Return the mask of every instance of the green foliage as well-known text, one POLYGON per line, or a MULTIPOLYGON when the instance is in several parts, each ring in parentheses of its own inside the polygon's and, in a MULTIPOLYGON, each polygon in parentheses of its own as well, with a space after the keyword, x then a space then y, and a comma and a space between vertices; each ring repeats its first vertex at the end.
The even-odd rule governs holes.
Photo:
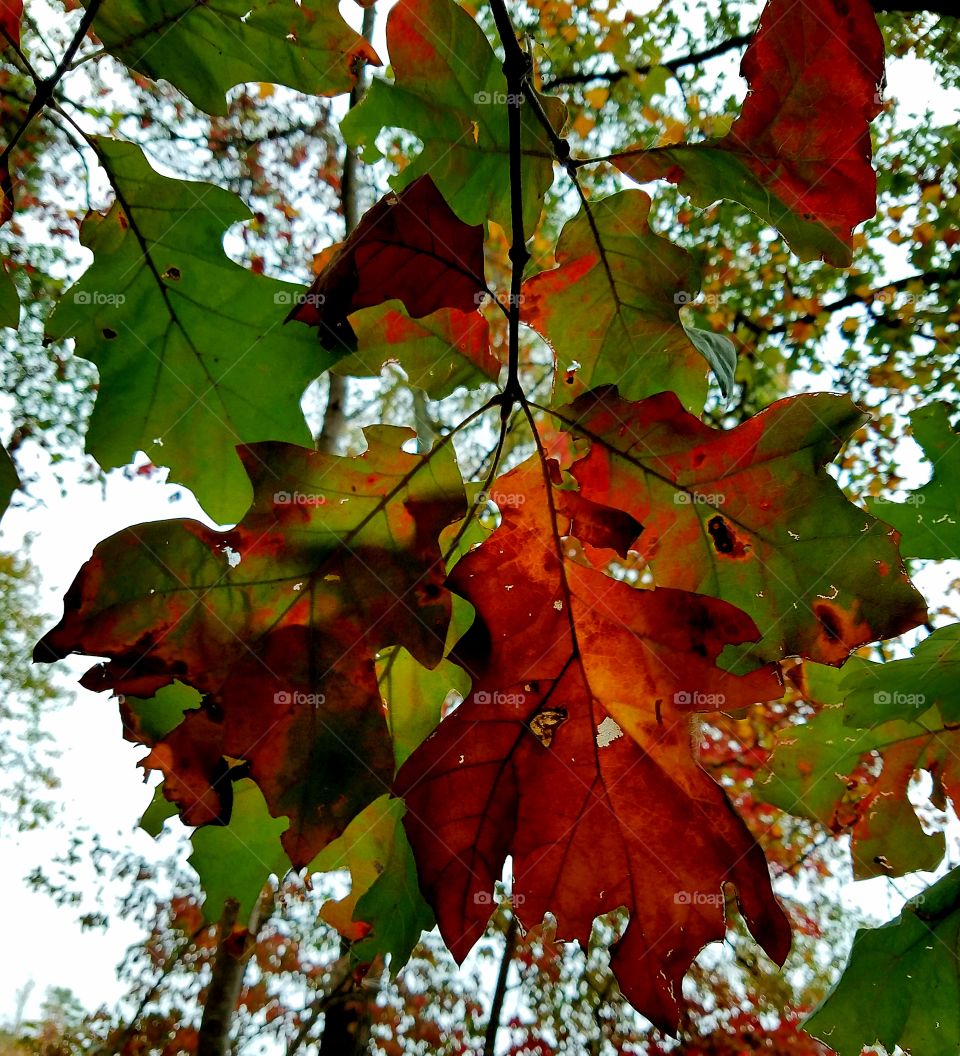
POLYGON ((904 502, 896 503, 875 498, 868 504, 872 512, 894 526, 901 534, 901 551, 905 557, 946 560, 960 558, 960 448, 957 444, 957 435, 951 427, 949 408, 943 404, 934 404, 915 410, 911 416, 912 434, 922 449, 933 470, 933 477, 926 485, 907 495, 904 502))
POLYGON ((210 114, 226 113, 224 94, 234 86, 249 81, 273 81, 309 94, 330 95, 348 91, 354 83, 357 64, 378 61, 370 46, 341 20, 335 0, 307 0, 303 4, 284 0, 257 0, 252 6, 244 0, 221 0, 200 4, 187 0, 123 0, 99 5, 93 28, 105 47, 128 66, 154 79, 163 78, 178 87, 193 103, 210 114))
POLYGON ((222 524, 238 520, 250 502, 251 488, 234 449, 237 444, 272 439, 303 443, 310 439, 298 402, 308 383, 332 361, 307 334, 281 328, 286 305, 294 303, 293 286, 250 273, 229 259, 222 250, 222 237, 229 226, 250 216, 245 206, 234 196, 215 187, 174 180, 155 173, 137 147, 101 138, 96 143, 97 156, 112 178, 119 197, 108 214, 89 213, 82 232, 83 243, 94 252, 94 264, 62 300, 46 328, 54 340, 75 336, 78 353, 98 365, 101 385, 87 434, 87 447, 104 469, 127 464, 138 449, 170 468, 173 479, 190 486, 209 513, 222 524))
MULTIPOLYGON (((363 159, 373 162, 379 156, 375 140, 382 129, 401 128, 415 134, 423 144, 421 152, 391 182, 399 190, 428 172, 453 210, 469 225, 494 220, 506 231, 510 228, 510 184, 504 178, 509 150, 505 106, 509 90, 498 57, 473 19, 452 0, 401 0, 391 9, 387 25, 387 42, 396 82, 373 81, 363 101, 342 121, 341 130, 350 146, 364 146, 363 159)), ((523 106, 522 156, 523 220, 525 231, 532 232, 539 219, 545 193, 553 183, 553 148, 528 105, 523 106)), ((559 133, 567 113, 560 99, 539 97, 553 128, 559 133)))
POLYGON ((835 988, 805 1025, 806 1030, 825 1041, 840 1056, 859 1056, 863 1047, 879 1043, 890 1053, 898 1046, 916 1056, 933 1056, 954 1049, 960 1042, 960 978, 956 969, 960 944, 960 870, 955 869, 910 901, 898 917, 877 929, 861 929, 856 936, 848 965, 835 988))

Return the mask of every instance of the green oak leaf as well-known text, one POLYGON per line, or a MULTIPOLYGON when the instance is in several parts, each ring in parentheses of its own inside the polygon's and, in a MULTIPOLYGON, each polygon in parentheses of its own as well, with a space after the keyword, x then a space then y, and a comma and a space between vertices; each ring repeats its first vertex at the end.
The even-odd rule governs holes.
POLYGON ((305 387, 334 361, 303 328, 283 328, 283 319, 300 288, 247 271, 224 255, 221 241, 228 226, 251 216, 241 201, 229 192, 207 184, 170 179, 155 172, 135 145, 97 138, 96 151, 118 196, 108 214, 90 213, 81 228, 81 240, 94 254, 94 263, 64 297, 46 326, 51 339, 76 338, 77 354, 95 363, 101 374, 98 395, 87 434, 87 450, 107 469, 127 464, 138 449, 170 470, 171 479, 190 487, 206 511, 220 523, 237 522, 252 499, 251 485, 235 449, 237 444, 276 439, 309 446, 312 440, 299 404, 305 387))
MULTIPOLYGON (((397 770, 439 723, 444 702, 452 691, 462 698, 470 690, 470 678, 462 668, 445 659, 432 671, 420 664, 403 647, 395 647, 385 652, 377 664, 381 691, 387 702, 387 711, 393 743, 397 770)), ((454 611, 450 626, 451 631, 457 625, 470 624, 473 618, 472 607, 454 595, 454 611)))
POLYGON ((547 340, 556 354, 558 387, 566 398, 572 393, 563 387, 566 373, 569 383, 587 389, 614 383, 626 399, 639 399, 667 390, 675 391, 686 408, 700 412, 706 395, 705 343, 683 327, 679 308, 693 299, 700 288, 700 269, 692 255, 651 231, 648 220, 652 200, 641 190, 628 190, 588 203, 563 228, 556 248, 557 267, 534 276, 523 284, 521 310, 524 320, 547 340))
POLYGON ((907 903, 899 916, 880 927, 858 929, 846 969, 823 1003, 804 1024, 804 1029, 830 1046, 840 1056, 860 1056, 862 1048, 880 1043, 889 1053, 897 1047, 916 1056, 940 1056, 960 1050, 960 869, 954 869, 907 903))
MULTIPOLYGON (((342 121, 341 130, 349 145, 363 148, 364 161, 374 161, 381 157, 375 140, 382 129, 401 128, 419 137, 423 150, 390 182, 397 191, 427 172, 450 206, 465 223, 476 225, 494 219, 506 232, 511 230, 510 183, 506 176, 509 152, 506 79, 502 71, 502 62, 473 18, 452 0, 399 0, 387 16, 387 43, 395 83, 374 79, 361 102, 342 121)), ((529 238, 539 218, 543 199, 553 180, 553 147, 529 106, 524 104, 522 116, 523 227, 529 238)), ((559 133, 566 119, 566 106, 556 97, 543 96, 539 98, 553 128, 559 133)))
POLYGON ((423 930, 429 930, 434 924, 433 914, 420 893, 412 853, 402 823, 404 808, 402 801, 386 795, 376 800, 354 819, 343 835, 323 850, 307 869, 312 873, 347 868, 351 877, 351 892, 341 900, 326 902, 321 911, 322 918, 355 944, 351 949, 357 961, 371 961, 378 955, 391 954, 391 969, 396 972, 406 963, 423 930))
POLYGON ((407 962, 423 931, 430 931, 435 925, 434 914, 420 892, 416 864, 402 822, 405 809, 402 800, 389 798, 387 806, 394 821, 394 838, 390 844, 382 873, 358 899, 355 911, 356 919, 371 922, 371 931, 351 948, 353 956, 362 963, 372 961, 377 955, 390 954, 390 973, 395 975, 407 962))
POLYGON ((239 921, 246 921, 250 916, 268 878, 273 874, 282 879, 292 865, 282 847, 281 836, 288 826, 288 819, 271 817, 262 793, 254 781, 247 777, 234 782, 232 809, 229 824, 224 826, 209 825, 194 829, 191 838, 193 851, 188 860, 197 873, 206 896, 202 907, 205 918, 210 921, 218 919, 228 898, 239 902, 239 921))
POLYGON ((913 435, 933 467, 932 479, 901 502, 878 498, 867 499, 867 505, 873 514, 895 527, 901 534, 901 551, 905 557, 943 560, 960 558, 960 436, 951 428, 949 408, 940 402, 915 410, 910 417, 913 435))
POLYGON ((935 706, 946 723, 960 723, 960 624, 952 624, 936 630, 915 647, 911 657, 879 664, 863 662, 845 673, 842 683, 844 698, 844 723, 855 728, 865 728, 893 719, 913 720, 935 706))
POLYGON ((716 378, 724 399, 729 399, 733 391, 737 362, 737 353, 732 341, 724 335, 715 332, 684 326, 688 338, 707 361, 716 378))
POLYGON ((226 91, 243 82, 277 82, 309 95, 331 95, 349 91, 356 82, 356 70, 364 63, 381 64, 371 46, 342 20, 336 0, 206 0, 111 0, 99 8, 92 28, 108 51, 135 70, 151 78, 168 80, 198 107, 210 114, 227 114, 226 91))
MULTIPOLYGON (((769 780, 757 788, 758 798, 795 816, 818 822, 833 832, 851 831, 854 874, 857 880, 879 875, 897 876, 920 869, 932 870, 941 862, 946 844, 942 833, 926 834, 906 794, 914 772, 926 768, 939 775, 947 788, 960 788, 960 773, 954 775, 955 734, 945 728, 935 709, 912 721, 886 720, 866 729, 850 729, 842 702, 845 683, 852 673, 812 663, 803 664, 803 697, 821 705, 821 710, 808 722, 779 731, 774 739, 772 761, 768 764, 769 780), (848 804, 847 793, 857 785, 850 779, 867 753, 878 752, 884 756, 883 770, 866 799, 848 804)), ((857 676, 872 665, 853 656, 848 664, 857 676)))
POLYGON ((155 839, 159 836, 167 820, 177 815, 177 807, 164 796, 162 781, 155 789, 150 803, 140 819, 140 827, 149 835, 155 839))
POLYGON ((21 484, 16 466, 6 449, 0 444, 0 518, 4 515, 9 506, 13 493, 19 488, 21 484))

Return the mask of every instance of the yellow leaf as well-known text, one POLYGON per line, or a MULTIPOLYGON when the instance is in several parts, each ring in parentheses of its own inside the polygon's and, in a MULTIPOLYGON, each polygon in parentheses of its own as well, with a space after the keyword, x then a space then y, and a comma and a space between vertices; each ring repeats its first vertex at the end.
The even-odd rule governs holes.
POLYGON ((600 87, 585 91, 584 96, 587 103, 591 108, 597 110, 601 109, 609 97, 609 89, 605 87, 600 87))

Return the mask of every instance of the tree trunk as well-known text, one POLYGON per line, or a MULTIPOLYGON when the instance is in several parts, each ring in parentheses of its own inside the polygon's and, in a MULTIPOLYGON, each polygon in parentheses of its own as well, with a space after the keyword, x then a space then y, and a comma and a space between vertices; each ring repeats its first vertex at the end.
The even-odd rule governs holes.
MULTIPOLYGON (((349 404, 349 386, 347 377, 328 372, 328 396, 321 430, 316 442, 317 451, 334 454, 341 450, 346 434, 347 413, 349 404)), ((344 220, 344 233, 347 237, 356 228, 360 214, 360 204, 357 192, 358 159, 348 146, 345 150, 341 179, 341 204, 344 220)), ((363 15, 362 34, 368 41, 372 38, 376 15, 373 5, 365 8, 363 15)), ((350 94, 350 108, 358 104, 365 90, 365 76, 362 68, 357 77, 356 84, 350 94)))
POLYGON ((248 957, 263 923, 268 915, 273 896, 272 890, 258 900, 245 930, 236 931, 239 906, 233 898, 226 901, 219 923, 218 945, 198 1035, 197 1056, 227 1056, 232 1026, 242 987, 248 957))

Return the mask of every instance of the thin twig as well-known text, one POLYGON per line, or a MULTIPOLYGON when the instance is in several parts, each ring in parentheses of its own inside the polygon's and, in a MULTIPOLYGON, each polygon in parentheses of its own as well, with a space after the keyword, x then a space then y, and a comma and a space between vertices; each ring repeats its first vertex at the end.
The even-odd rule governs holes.
POLYGON ((483 1056, 494 1056, 497 1036, 499 1029, 510 966, 515 951, 518 934, 518 924, 516 916, 511 913, 510 920, 505 935, 505 944, 493 997, 490 1014, 485 1033, 483 1056))
MULTIPOLYGON (((35 94, 22 121, 0 154, 0 162, 7 158, 29 126, 35 116, 46 107, 53 97, 55 90, 63 76, 67 73, 70 64, 77 50, 84 39, 101 5, 102 0, 90 0, 75 34, 56 69, 51 76, 38 82, 35 94)), ((12 40, 5 31, 4 35, 13 44, 12 40)))
POLYGON ((583 85, 596 81, 602 81, 607 84, 612 85, 630 76, 643 76, 648 74, 656 67, 663 67, 675 75, 677 71, 685 67, 699 64, 744 46, 752 39, 753 33, 747 33, 734 36, 705 49, 659 63, 650 63, 604 71, 581 72, 558 76, 545 81, 542 86, 545 92, 561 86, 583 85))

